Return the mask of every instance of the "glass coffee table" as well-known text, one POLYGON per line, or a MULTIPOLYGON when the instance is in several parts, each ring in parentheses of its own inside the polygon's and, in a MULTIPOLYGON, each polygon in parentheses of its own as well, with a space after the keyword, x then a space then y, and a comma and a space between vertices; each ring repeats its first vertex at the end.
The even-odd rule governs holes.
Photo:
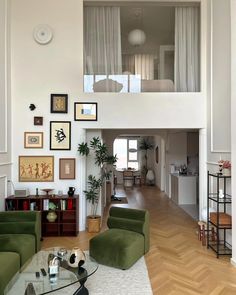
POLYGON ((69 266, 67 262, 70 255, 70 250, 67 250, 67 253, 63 255, 59 255, 61 247, 53 247, 55 248, 44 249, 34 255, 14 277, 10 282, 6 288, 4 292, 5 295, 14 295, 18 294, 33 295, 37 295, 48 294, 67 287, 71 286, 76 283, 80 283, 79 287, 73 291, 74 295, 85 295, 90 294, 84 284, 89 276, 93 275, 97 271, 98 267, 97 262, 93 259, 86 253, 85 254, 86 257, 85 262, 81 267, 73 268, 69 266), (59 273, 53 276, 48 274, 48 259, 53 256, 59 258, 59 273), (41 269, 45 269, 46 273, 43 276, 41 269))

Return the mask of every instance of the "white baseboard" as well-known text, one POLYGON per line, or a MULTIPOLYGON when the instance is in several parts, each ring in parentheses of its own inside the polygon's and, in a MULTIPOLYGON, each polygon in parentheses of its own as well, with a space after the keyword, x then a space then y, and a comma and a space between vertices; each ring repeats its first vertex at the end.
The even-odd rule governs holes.
POLYGON ((236 260, 232 258, 231 257, 230 261, 233 266, 236 267, 236 260))

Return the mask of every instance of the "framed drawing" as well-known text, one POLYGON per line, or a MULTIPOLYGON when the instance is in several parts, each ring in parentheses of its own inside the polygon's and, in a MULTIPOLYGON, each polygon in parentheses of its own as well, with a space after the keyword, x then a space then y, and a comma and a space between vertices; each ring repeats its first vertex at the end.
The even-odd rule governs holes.
POLYGON ((43 125, 43 117, 34 117, 34 125, 43 125))
POLYGON ((51 94, 51 113, 67 113, 68 111, 68 95, 66 94, 51 94))
POLYGON ((50 150, 70 150, 71 148, 71 122, 69 121, 51 121, 50 124, 50 150))
POLYGON ((74 105, 74 120, 77 121, 97 121, 97 103, 91 103, 81 102, 77 103, 77 101, 74 105))
POLYGON ((24 132, 24 148, 43 148, 43 132, 24 132))
POLYGON ((75 179, 75 158, 62 158, 60 159, 59 160, 59 179, 75 179))
POLYGON ((53 182, 54 180, 54 156, 19 156, 19 182, 53 182))

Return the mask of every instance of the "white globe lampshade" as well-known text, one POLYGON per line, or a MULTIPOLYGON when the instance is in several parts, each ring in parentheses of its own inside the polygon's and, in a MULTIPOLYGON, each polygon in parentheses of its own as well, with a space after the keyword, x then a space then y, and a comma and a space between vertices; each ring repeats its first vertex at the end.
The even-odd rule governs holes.
POLYGON ((142 30, 136 29, 134 30, 133 30, 129 33, 128 38, 129 43, 134 46, 138 46, 144 44, 146 40, 146 36, 144 32, 142 30))

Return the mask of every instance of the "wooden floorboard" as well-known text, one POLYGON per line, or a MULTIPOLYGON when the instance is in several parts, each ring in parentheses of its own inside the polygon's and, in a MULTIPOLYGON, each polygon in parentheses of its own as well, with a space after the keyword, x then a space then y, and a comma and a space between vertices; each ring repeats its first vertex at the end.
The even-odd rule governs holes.
MULTIPOLYGON (((180 208, 170 201, 168 197, 154 186, 144 187, 124 190, 122 188, 118 189, 119 195, 126 195, 129 204, 115 204, 114 206, 148 209, 150 213, 150 225, 151 241, 150 251, 145 256, 146 262, 153 291, 153 294, 164 295, 202 294, 207 295, 231 295, 236 294, 236 269, 230 263, 230 258, 226 257, 216 258, 214 252, 201 245, 197 236, 197 225, 195 221, 180 208)), ((80 232, 78 237, 49 237, 44 239, 43 244, 44 248, 56 246, 63 246, 69 248, 76 246, 80 247, 85 250, 88 250, 89 239, 95 235, 84 232, 80 232)), ((106 230, 105 219, 102 230, 106 230)))

